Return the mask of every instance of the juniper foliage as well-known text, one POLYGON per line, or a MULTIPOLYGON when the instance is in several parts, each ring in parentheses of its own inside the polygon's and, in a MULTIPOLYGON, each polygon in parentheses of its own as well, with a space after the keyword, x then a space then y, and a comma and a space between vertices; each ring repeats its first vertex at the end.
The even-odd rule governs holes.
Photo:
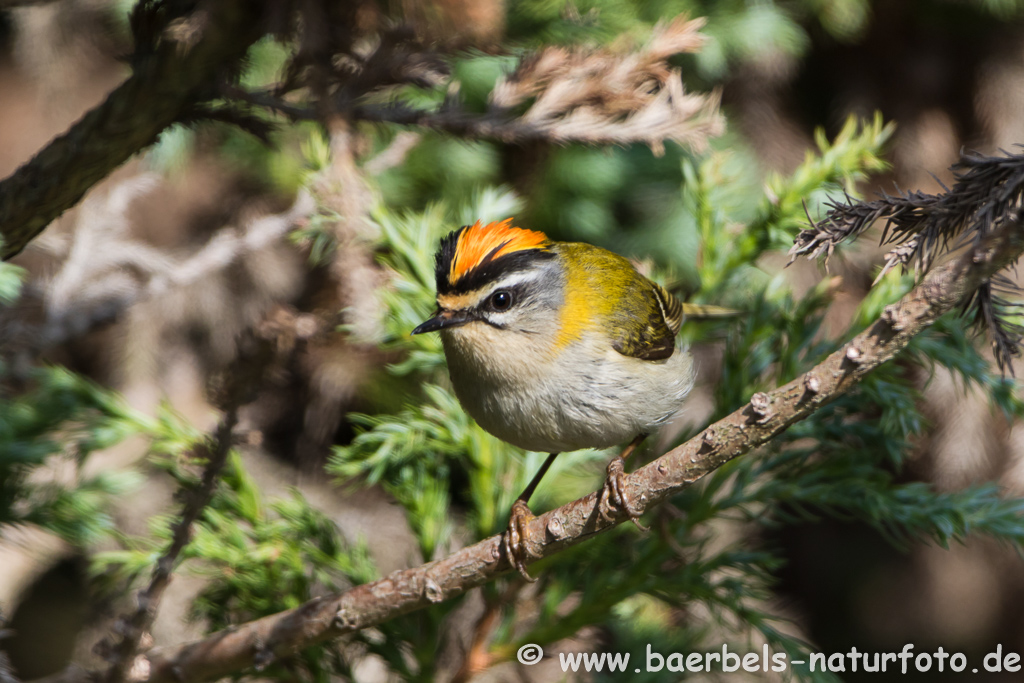
MULTIPOLYGON (((0 534, 7 528, 31 524, 49 530, 74 546, 84 548, 93 545, 114 529, 109 512, 112 500, 137 485, 139 478, 133 472, 101 471, 90 474, 85 468, 91 453, 112 446, 142 428, 146 421, 125 405, 118 395, 60 367, 44 367, 17 374, 0 359, 0 534)), ((0 262, 0 308, 16 304, 20 294, 24 272, 16 266, 0 262)))
POLYGON ((112 500, 138 485, 140 477, 129 471, 83 471, 92 452, 112 446, 139 429, 139 421, 117 396, 58 366, 35 370, 28 381, 32 388, 16 395, 0 395, 0 526, 33 524, 51 531, 75 546, 83 548, 93 545, 114 529, 109 512, 112 500))

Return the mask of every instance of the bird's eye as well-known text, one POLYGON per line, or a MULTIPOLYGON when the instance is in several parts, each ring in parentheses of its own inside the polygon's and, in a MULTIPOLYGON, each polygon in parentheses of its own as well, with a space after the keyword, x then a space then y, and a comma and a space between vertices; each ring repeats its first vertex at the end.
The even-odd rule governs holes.
POLYGON ((511 292, 504 290, 500 290, 491 295, 489 302, 492 309, 499 312, 507 311, 512 306, 513 298, 511 292))

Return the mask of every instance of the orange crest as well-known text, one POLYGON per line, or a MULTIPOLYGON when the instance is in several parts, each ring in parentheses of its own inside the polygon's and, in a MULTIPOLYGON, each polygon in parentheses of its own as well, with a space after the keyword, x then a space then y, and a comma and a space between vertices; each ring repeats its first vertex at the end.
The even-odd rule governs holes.
POLYGON ((511 226, 513 218, 508 218, 500 222, 483 225, 478 221, 472 226, 464 229, 459 236, 454 255, 450 263, 448 282, 454 284, 467 273, 477 267, 507 254, 529 249, 542 249, 548 246, 550 242, 544 233, 511 226))

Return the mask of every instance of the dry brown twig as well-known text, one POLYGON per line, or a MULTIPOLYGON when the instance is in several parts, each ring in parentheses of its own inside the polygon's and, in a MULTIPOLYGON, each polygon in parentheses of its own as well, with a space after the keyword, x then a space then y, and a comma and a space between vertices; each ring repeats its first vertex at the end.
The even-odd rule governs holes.
MULTIPOLYGON (((732 459, 749 452, 855 386, 872 369, 894 357, 918 333, 972 294, 978 285, 1024 253, 1024 241, 1019 216, 1013 216, 947 264, 930 272, 918 285, 865 330, 806 374, 771 392, 755 394, 749 404, 705 429, 701 434, 629 475, 625 484, 627 493, 643 512, 690 485, 732 459)), ((297 608, 213 634, 197 642, 155 649, 143 656, 148 664, 148 675, 136 681, 207 681, 243 671, 259 662, 288 655, 302 648, 377 624, 400 615, 454 597, 513 570, 501 552, 501 536, 491 537, 440 560, 396 572, 379 580, 336 594, 317 598, 297 608)), ((611 521, 605 521, 596 509, 600 493, 596 492, 536 517, 531 523, 530 554, 537 559, 548 557, 628 519, 616 510, 609 510, 611 521)), ((80 676, 66 675, 59 680, 81 680, 80 676)))
POLYGON ((681 17, 657 27, 650 42, 638 51, 621 53, 604 50, 572 50, 552 46, 524 60, 512 74, 498 82, 491 96, 489 110, 484 115, 471 114, 450 105, 438 111, 413 110, 400 105, 356 107, 352 113, 356 119, 393 122, 441 130, 465 137, 493 138, 508 143, 543 141, 558 144, 573 142, 592 144, 645 144, 660 155, 667 140, 699 150, 705 148, 709 139, 724 133, 724 119, 719 110, 719 94, 686 93, 679 69, 670 68, 666 60, 674 54, 698 52, 705 39, 698 32, 705 20, 681 17), (529 106, 519 116, 512 113, 524 104, 529 106))
MULTIPOLYGON (((719 110, 719 94, 686 93, 680 70, 669 66, 667 59, 676 54, 697 52, 705 42, 699 31, 705 20, 680 17, 655 28, 650 42, 636 51, 550 47, 524 59, 513 73, 499 81, 490 96, 488 111, 483 114, 468 112, 452 100, 436 110, 415 109, 403 104, 368 104, 365 96, 380 89, 382 81, 368 76, 375 61, 390 64, 389 49, 420 65, 433 63, 421 53, 410 51, 400 42, 382 44, 366 63, 366 72, 357 73, 357 87, 346 83, 330 101, 329 109, 356 120, 386 122, 436 129, 463 137, 493 139, 512 144, 540 141, 556 144, 575 142, 590 144, 645 144, 660 155, 667 140, 699 150, 706 148, 709 139, 724 133, 724 119, 719 110)), ((268 93, 245 93, 235 89, 231 94, 252 104, 272 108, 293 119, 322 119, 324 107, 317 103, 307 106, 283 101, 268 93)), ((422 67, 414 73, 425 72, 436 78, 437 72, 422 67)))
POLYGON ((146 656, 137 654, 147 638, 159 604, 180 555, 192 539, 192 525, 197 522, 212 499, 233 446, 239 408, 253 400, 277 354, 276 327, 261 326, 260 330, 240 340, 238 356, 232 364, 216 377, 209 387, 212 402, 223 410, 224 414, 212 437, 208 437, 194 447, 193 454, 206 459, 200 479, 195 486, 182 486, 179 490, 183 500, 182 508, 171 529, 171 542, 154 567, 148 586, 138 594, 136 610, 120 619, 115 630, 121 637, 118 642, 104 641, 97 648, 110 665, 106 671, 90 679, 104 683, 119 683, 130 680, 145 680, 150 674, 151 660, 146 656))
POLYGON ((663 152, 664 141, 670 140, 699 150, 706 147, 708 139, 724 133, 724 121, 718 110, 718 94, 705 95, 684 92, 681 70, 668 67, 667 59, 677 54, 698 52, 706 40, 698 33, 706 20, 678 17, 671 22, 657 26, 649 43, 638 51, 619 54, 605 50, 572 50, 561 47, 550 47, 527 59, 509 77, 499 81, 491 96, 491 104, 499 111, 508 111, 534 101, 518 120, 521 125, 534 129, 552 142, 562 143, 572 141, 600 144, 647 143, 657 155, 663 152))

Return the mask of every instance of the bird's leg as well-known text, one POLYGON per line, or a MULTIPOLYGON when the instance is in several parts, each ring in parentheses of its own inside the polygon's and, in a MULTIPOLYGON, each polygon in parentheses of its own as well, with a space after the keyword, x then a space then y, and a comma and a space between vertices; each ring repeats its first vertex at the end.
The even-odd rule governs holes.
POLYGON ((628 514, 631 521, 642 531, 650 530, 639 522, 639 516, 625 492, 624 488, 625 470, 625 458, 629 457, 648 435, 640 434, 614 459, 607 465, 607 477, 602 491, 598 501, 598 509, 602 517, 611 523, 612 519, 604 509, 613 507, 624 511, 628 514), (602 503, 606 503, 606 507, 602 508, 602 503))
POLYGON ((526 572, 525 563, 528 556, 527 542, 529 538, 528 525, 535 517, 528 506, 529 499, 550 467, 558 453, 551 453, 535 476, 513 504, 507 530, 503 540, 505 553, 510 564, 514 566, 525 579, 530 582, 537 581, 526 572))

